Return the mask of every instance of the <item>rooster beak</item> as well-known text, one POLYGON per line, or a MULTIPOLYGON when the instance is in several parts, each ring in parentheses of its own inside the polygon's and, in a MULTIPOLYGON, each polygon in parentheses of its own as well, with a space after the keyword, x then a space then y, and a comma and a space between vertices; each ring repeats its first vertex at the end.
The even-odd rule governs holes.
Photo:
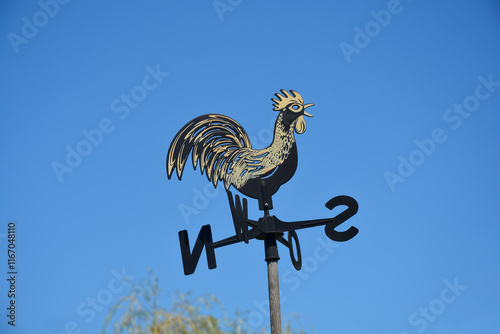
POLYGON ((314 106, 314 104, 310 103, 308 104, 306 104, 302 107, 304 107, 304 116, 313 117, 314 117, 314 116, 306 112, 305 109, 309 107, 314 106))

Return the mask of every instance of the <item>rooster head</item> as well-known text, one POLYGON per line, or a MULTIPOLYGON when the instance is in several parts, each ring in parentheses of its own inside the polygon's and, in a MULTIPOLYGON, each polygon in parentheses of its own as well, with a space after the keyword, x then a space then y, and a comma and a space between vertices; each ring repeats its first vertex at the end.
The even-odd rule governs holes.
POLYGON ((274 102, 273 106, 274 106, 273 110, 283 112, 283 117, 290 122, 295 125, 295 129, 296 133, 301 134, 306 131, 306 124, 303 116, 313 117, 314 116, 306 112, 306 108, 310 107, 315 105, 311 103, 305 104, 300 94, 290 89, 290 93, 282 89, 281 91, 283 95, 276 93, 275 95, 278 99, 270 99, 274 102))

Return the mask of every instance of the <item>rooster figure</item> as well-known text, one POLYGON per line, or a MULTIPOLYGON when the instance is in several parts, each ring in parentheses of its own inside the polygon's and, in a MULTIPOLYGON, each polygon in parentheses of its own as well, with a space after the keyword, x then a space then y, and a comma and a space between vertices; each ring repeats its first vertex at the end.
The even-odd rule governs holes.
POLYGON ((276 98, 271 99, 274 103, 274 110, 279 112, 275 123, 273 140, 270 146, 263 149, 252 149, 249 137, 241 125, 227 116, 216 114, 210 114, 199 116, 187 124, 177 133, 170 146, 167 157, 167 175, 170 180, 176 168, 178 178, 181 179, 186 162, 191 152, 193 169, 200 165, 201 174, 205 173, 209 181, 216 187, 220 180, 224 183, 226 191, 232 186, 245 195, 263 201, 263 197, 270 198, 279 188, 283 184, 289 180, 295 172, 298 160, 297 149, 294 133, 301 134, 305 132, 306 128, 304 116, 313 117, 305 110, 315 104, 305 104, 300 94, 292 90, 288 91, 281 90, 283 95, 275 94, 276 98))

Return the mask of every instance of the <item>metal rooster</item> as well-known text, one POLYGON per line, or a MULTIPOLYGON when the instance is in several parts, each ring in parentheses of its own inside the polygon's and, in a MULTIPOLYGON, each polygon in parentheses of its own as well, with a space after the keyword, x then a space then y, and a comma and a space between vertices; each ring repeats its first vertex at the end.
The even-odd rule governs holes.
POLYGON ((201 115, 185 125, 176 135, 169 148, 167 158, 167 175, 169 180, 176 168, 177 176, 181 179, 185 165, 191 151, 194 170, 200 164, 201 174, 205 172, 208 179, 216 188, 219 181, 223 181, 225 188, 228 192, 231 185, 245 195, 262 201, 262 197, 270 197, 286 182, 294 175, 297 166, 298 158, 294 132, 301 134, 307 130, 304 116, 313 117, 305 110, 315 104, 305 104, 300 94, 292 90, 288 91, 281 90, 283 95, 275 94, 276 98, 271 99, 274 103, 274 110, 279 111, 274 128, 274 137, 271 145, 263 149, 252 149, 249 137, 241 125, 227 116, 216 114, 201 115), (263 194, 262 181, 265 182, 265 194, 263 194))
POLYGON ((324 205, 330 210, 342 205, 348 208, 332 218, 285 222, 268 212, 273 208, 272 195, 294 175, 297 167, 298 157, 295 133, 302 134, 306 129, 304 116, 313 117, 305 110, 315 104, 305 104, 300 94, 294 91, 281 90, 282 96, 278 92, 273 100, 274 110, 279 112, 275 123, 272 143, 264 149, 252 149, 249 137, 241 125, 227 116, 216 114, 209 114, 197 117, 180 129, 169 147, 166 164, 167 174, 170 180, 175 169, 180 180, 190 154, 194 170, 200 164, 201 174, 205 173, 209 181, 216 187, 219 181, 223 181, 227 193, 236 235, 214 242, 210 225, 203 225, 192 249, 190 245, 187 230, 179 231, 179 238, 185 276, 194 273, 204 247, 205 248, 209 270, 216 268, 216 263, 214 249, 253 239, 264 240, 266 260, 268 264, 270 282, 278 282, 277 271, 278 252, 277 240, 288 248, 293 265, 297 270, 301 269, 302 263, 300 247, 296 230, 325 225, 325 234, 332 240, 340 242, 350 240, 358 233, 358 229, 352 226, 343 232, 334 229, 358 212, 358 203, 353 198, 343 195, 332 198, 324 205), (246 196, 258 199, 259 209, 264 211, 264 216, 256 220, 249 219, 247 199, 240 200, 239 195, 233 196, 230 190, 231 185, 246 196), (283 237, 286 231, 289 237, 283 237))

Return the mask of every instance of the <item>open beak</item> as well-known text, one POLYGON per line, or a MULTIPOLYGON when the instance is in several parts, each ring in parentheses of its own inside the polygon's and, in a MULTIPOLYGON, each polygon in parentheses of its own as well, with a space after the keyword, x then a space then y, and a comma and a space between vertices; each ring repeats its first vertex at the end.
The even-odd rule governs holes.
POLYGON ((306 112, 305 109, 309 108, 310 107, 315 105, 311 103, 307 104, 304 105, 304 116, 313 117, 314 117, 314 116, 306 112))
POLYGON ((314 116, 310 114, 305 111, 305 109, 309 107, 314 106, 314 104, 307 104, 303 105, 304 109, 303 114, 298 117, 295 129, 296 133, 301 134, 305 132, 306 130, 306 123, 303 116, 313 117, 314 116))

